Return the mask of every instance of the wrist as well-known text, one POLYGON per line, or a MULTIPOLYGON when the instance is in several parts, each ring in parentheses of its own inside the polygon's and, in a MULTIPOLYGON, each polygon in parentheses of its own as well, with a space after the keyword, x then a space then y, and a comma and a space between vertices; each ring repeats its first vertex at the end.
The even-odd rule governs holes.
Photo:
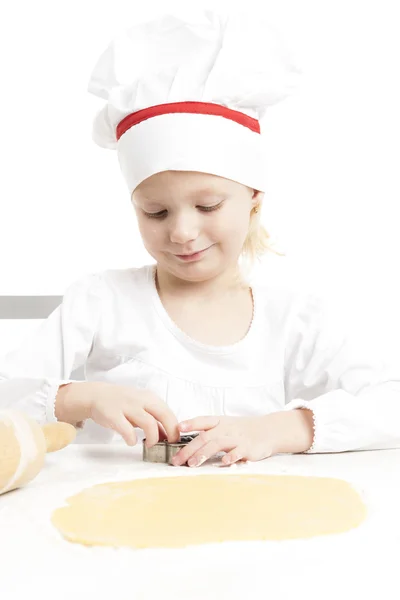
POLYGON ((90 382, 75 382, 66 384, 60 386, 58 390, 55 402, 55 408, 54 412, 57 420, 77 426, 90 416, 90 397, 89 390, 90 382))
POLYGON ((314 437, 314 423, 312 410, 306 409, 295 409, 288 411, 282 411, 270 414, 266 416, 269 421, 269 429, 272 430, 270 434, 272 438, 273 454, 283 453, 303 453, 310 449, 313 443, 314 437))

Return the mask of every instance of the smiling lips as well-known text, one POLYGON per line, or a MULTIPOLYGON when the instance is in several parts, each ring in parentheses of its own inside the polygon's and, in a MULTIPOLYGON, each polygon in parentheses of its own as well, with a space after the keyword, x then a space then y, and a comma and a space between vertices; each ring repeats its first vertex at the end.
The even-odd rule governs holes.
POLYGON ((185 261, 194 260, 201 257, 204 253, 205 251, 209 249, 210 248, 206 248, 202 250, 191 254, 178 255, 174 255, 178 258, 185 261))

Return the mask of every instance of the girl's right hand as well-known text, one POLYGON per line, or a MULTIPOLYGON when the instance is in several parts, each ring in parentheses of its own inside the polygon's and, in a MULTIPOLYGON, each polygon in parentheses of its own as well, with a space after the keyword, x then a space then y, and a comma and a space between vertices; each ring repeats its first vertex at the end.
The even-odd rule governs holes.
POLYGON ((162 438, 167 438, 169 442, 177 442, 180 438, 177 419, 169 407, 153 392, 127 385, 121 385, 104 382, 76 382, 61 386, 57 395, 55 409, 56 419, 68 422, 76 422, 90 418, 103 427, 112 429, 121 435, 127 444, 133 447, 137 442, 135 427, 141 428, 145 434, 147 447, 152 447, 162 438))

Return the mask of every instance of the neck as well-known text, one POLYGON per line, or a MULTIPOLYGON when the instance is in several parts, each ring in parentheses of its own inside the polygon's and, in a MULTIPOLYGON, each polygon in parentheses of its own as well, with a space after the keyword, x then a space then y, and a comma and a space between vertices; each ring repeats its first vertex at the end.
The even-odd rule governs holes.
POLYGON ((201 301, 209 301, 215 299, 219 299, 223 296, 238 292, 239 291, 248 290, 249 287, 240 275, 237 266, 233 269, 228 269, 209 279, 198 281, 194 281, 182 279, 167 271, 157 264, 155 278, 157 289, 160 295, 177 296, 182 298, 195 296, 201 301))

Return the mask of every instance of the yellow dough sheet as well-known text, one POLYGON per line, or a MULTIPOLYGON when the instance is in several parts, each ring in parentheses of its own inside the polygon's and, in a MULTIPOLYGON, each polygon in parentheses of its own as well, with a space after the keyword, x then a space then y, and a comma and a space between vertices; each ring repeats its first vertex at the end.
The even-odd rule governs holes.
POLYGON ((222 474, 137 479, 132 481, 113 482, 96 485, 68 499, 68 506, 55 509, 51 521, 67 540, 86 545, 141 548, 177 548, 193 545, 226 542, 224 541, 286 540, 342 533, 359 526, 366 516, 366 508, 359 495, 348 482, 339 479, 286 475, 222 474))

